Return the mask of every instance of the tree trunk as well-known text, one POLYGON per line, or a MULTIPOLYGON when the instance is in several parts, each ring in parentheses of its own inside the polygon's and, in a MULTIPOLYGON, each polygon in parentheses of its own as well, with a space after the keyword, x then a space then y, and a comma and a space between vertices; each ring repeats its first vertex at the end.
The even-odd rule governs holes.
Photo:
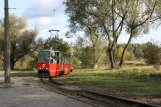
POLYGON ((130 37, 128 41, 123 50, 120 61, 119 66, 120 67, 122 67, 124 63, 124 57, 126 50, 128 46, 131 41, 133 35, 132 34, 132 30, 130 36, 130 37))
POLYGON ((10 66, 11 70, 14 70, 15 63, 14 60, 10 60, 10 66))
POLYGON ((114 69, 115 67, 114 58, 113 53, 111 49, 108 49, 108 54, 111 65, 111 69, 114 69))
POLYGON ((10 56, 10 69, 13 70, 14 70, 15 61, 14 60, 15 52, 14 54, 15 50, 15 48, 12 44, 12 48, 10 56))

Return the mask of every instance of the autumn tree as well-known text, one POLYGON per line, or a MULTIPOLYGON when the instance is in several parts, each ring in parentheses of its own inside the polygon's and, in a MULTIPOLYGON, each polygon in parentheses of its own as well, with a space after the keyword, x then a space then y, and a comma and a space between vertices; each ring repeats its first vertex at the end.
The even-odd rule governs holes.
POLYGON ((131 42, 133 38, 135 38, 140 35, 145 34, 147 34, 149 30, 151 25, 154 23, 154 19, 156 19, 157 18, 155 13, 156 7, 158 3, 158 0, 146 1, 148 0, 134 0, 130 2, 130 6, 129 11, 126 17, 125 22, 125 26, 127 33, 129 33, 130 36, 129 37, 128 41, 125 46, 123 50, 123 51, 120 61, 119 66, 121 67, 123 65, 125 52, 126 51, 128 46, 131 42))
MULTIPOLYGON (((30 30, 25 29, 27 28, 27 22, 25 17, 19 17, 13 14, 11 14, 9 19, 9 27, 10 43, 11 52, 10 57, 11 69, 14 69, 15 63, 20 59, 31 52, 33 52, 35 48, 34 47, 35 39, 38 33, 38 29, 30 30)), ((2 20, 1 26, 4 27, 3 22, 2 20)), ((3 47, 0 48, 3 50, 3 47)), ((1 34, 0 38, 2 36, 1 34)), ((3 39, 2 40, 3 42, 3 39)))

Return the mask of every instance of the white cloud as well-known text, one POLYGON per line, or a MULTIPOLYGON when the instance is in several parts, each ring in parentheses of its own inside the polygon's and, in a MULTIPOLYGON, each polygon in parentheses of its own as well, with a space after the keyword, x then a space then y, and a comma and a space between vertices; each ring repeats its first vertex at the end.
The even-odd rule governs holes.
POLYGON ((24 15, 28 17, 29 18, 45 17, 52 17, 54 13, 54 12, 53 10, 58 8, 60 6, 62 7, 58 9, 56 13, 55 11, 55 14, 63 14, 64 12, 64 6, 62 5, 63 1, 64 0, 30 0, 28 4, 28 8, 24 11, 24 15))
POLYGON ((32 0, 28 3, 34 4, 38 4, 36 3, 41 4, 46 4, 50 3, 50 4, 56 1, 57 0, 32 0))
MULTIPOLYGON (((67 30, 68 21, 67 21, 68 19, 64 12, 65 11, 65 7, 66 6, 62 5, 64 0, 31 0, 28 2, 28 6, 27 8, 24 12, 23 15, 24 15, 29 19, 28 22, 30 23, 30 27, 34 27, 37 26, 39 28, 40 32, 38 36, 38 37, 45 39, 51 36, 51 34, 49 32, 50 29, 53 29, 60 30, 59 34, 59 38, 64 38, 62 39, 68 42, 73 41, 70 37, 70 39, 68 39, 65 37, 65 33, 66 33, 68 29, 67 30), (55 9, 58 9, 54 12, 55 11, 51 11, 55 9)), ((55 33, 56 32, 52 32, 54 36, 55 33)))
POLYGON ((37 25, 48 26, 52 25, 54 23, 54 19, 51 17, 40 17, 42 18, 38 18, 37 23, 36 21, 37 25))

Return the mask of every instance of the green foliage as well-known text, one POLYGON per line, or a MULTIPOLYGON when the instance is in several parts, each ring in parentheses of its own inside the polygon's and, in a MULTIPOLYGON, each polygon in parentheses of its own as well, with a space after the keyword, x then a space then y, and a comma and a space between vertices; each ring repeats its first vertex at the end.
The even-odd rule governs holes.
POLYGON ((32 58, 28 63, 29 67, 28 65, 28 69, 32 70, 37 68, 38 54, 39 53, 35 51, 29 56, 32 57, 32 58), (31 56, 31 55, 32 55, 33 56, 31 56))
MULTIPOLYGON (((95 45, 95 37, 99 37, 103 35, 107 37, 106 42, 104 42, 108 44, 107 50, 109 51, 108 54, 111 64, 111 68, 113 68, 115 64, 114 63, 113 59, 114 59, 113 53, 118 43, 118 40, 124 28, 126 32, 130 35, 127 43, 124 49, 125 50, 126 50, 132 39, 138 37, 138 35, 140 35, 148 33, 150 27, 156 19, 159 19, 156 13, 155 15, 156 9, 160 10, 159 9, 160 7, 159 2, 161 1, 155 0, 151 1, 145 0, 67 0, 65 1, 66 7, 66 13, 68 14, 70 23, 70 27, 73 32, 75 32, 78 30, 82 29, 86 32, 85 33, 90 35, 91 42, 92 40, 95 45), (144 9, 141 8, 144 7, 144 9), (139 10, 142 9, 142 11, 139 10)), ((122 53, 122 56, 120 62, 120 67, 123 63, 124 57, 124 53, 122 53)), ((141 51, 137 52, 138 50, 134 51, 136 52, 136 57, 140 57, 141 51)), ((157 12, 160 14, 158 11, 157 12)))
POLYGON ((83 38, 79 36, 78 38, 77 36, 76 44, 74 46, 74 56, 75 56, 80 60, 81 59, 81 55, 83 50, 85 41, 84 38, 83 38))
POLYGON ((156 43, 152 42, 150 42, 146 43, 146 44, 143 51, 144 55, 144 59, 145 58, 147 63, 150 64, 159 64, 161 59, 161 49, 156 43))
MULTIPOLYGON (((35 39, 38 33, 38 30, 36 28, 33 30, 26 30, 27 25, 27 21, 25 17, 20 17, 13 14, 12 13, 9 17, 9 23, 10 39, 10 47, 11 53, 10 57, 11 59, 10 61, 11 65, 11 69, 14 69, 15 64, 19 59, 23 58, 23 57, 31 52, 36 49, 35 44, 35 39)), ((1 40, 3 44, 4 40, 2 39, 1 38, 3 38, 3 35, 0 35, 0 40, 1 40)), ((4 46, 2 44, 0 49, 4 50, 4 46)), ((2 20, 1 24, 2 28, 4 26, 2 20)))
POLYGON ((44 43, 43 49, 51 49, 51 46, 53 50, 57 50, 65 53, 68 52, 68 51, 70 48, 67 42, 64 42, 63 39, 57 38, 53 37, 55 38, 50 38, 50 37, 46 39, 44 43))
POLYGON ((142 58, 143 58, 143 45, 145 44, 132 44, 133 49, 132 52, 134 54, 135 58, 139 59, 142 58))
MULTIPOLYGON (((130 54, 129 60, 137 60, 135 59, 139 60, 137 59, 143 59, 143 49, 145 44, 144 43, 140 44, 136 43, 131 43, 131 45, 130 43, 127 49, 127 50, 130 54)), ((117 52, 120 47, 121 48, 122 48, 126 45, 124 44, 118 44, 117 49, 117 52)), ((116 56, 118 56, 118 54, 120 54, 122 53, 116 52, 116 56)), ((119 58, 120 58, 121 57, 119 57, 119 58)))
POLYGON ((105 65, 109 64, 109 60, 107 55, 104 51, 103 53, 99 59, 98 62, 98 66, 107 66, 105 65))
POLYGON ((81 65, 83 68, 93 68, 95 64, 94 61, 93 56, 94 58, 94 53, 92 52, 92 48, 91 47, 87 47, 83 49, 82 50, 81 56, 80 59, 81 57, 80 61, 82 62, 81 65))
POLYGON ((74 56, 73 59, 74 68, 81 68, 81 62, 78 58, 74 56))

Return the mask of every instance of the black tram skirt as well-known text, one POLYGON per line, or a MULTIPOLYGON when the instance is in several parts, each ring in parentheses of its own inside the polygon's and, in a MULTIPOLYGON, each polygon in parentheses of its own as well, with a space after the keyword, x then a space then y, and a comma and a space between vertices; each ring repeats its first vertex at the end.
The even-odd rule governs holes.
POLYGON ((51 77, 49 71, 39 70, 38 73, 38 77, 41 78, 50 78, 51 77))

